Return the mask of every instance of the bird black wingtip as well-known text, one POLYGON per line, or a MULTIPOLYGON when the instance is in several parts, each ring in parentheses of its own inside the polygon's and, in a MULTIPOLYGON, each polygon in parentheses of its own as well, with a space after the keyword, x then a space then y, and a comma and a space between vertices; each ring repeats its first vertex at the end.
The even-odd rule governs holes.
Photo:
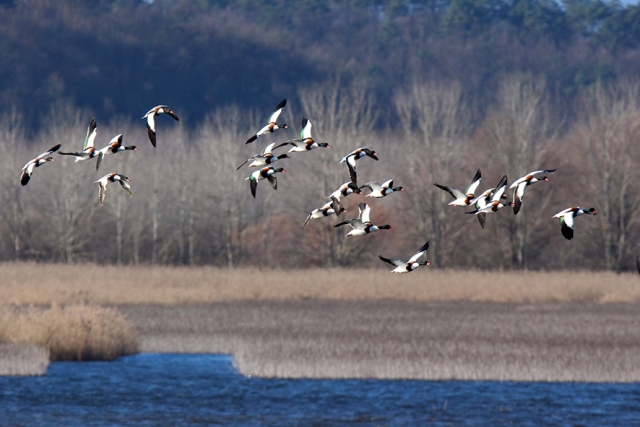
POLYGON ((276 106, 275 111, 276 111, 280 109, 285 107, 287 102, 287 98, 285 98, 276 106))
POLYGON ((574 234, 574 230, 569 227, 565 226, 564 225, 561 229, 562 235, 568 240, 572 240, 574 234))

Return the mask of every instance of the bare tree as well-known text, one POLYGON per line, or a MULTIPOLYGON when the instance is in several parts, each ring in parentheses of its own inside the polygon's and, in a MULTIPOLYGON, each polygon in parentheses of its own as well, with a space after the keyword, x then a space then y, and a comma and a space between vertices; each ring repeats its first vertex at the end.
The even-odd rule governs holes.
POLYGON ((411 201, 409 210, 415 215, 410 220, 414 223, 417 230, 417 240, 421 241, 428 237, 432 242, 431 259, 434 264, 439 266, 452 256, 455 249, 455 237, 459 235, 463 215, 459 215, 460 221, 451 221, 457 212, 452 212, 453 207, 447 206, 450 196, 446 193, 432 186, 436 182, 447 185, 460 185, 470 180, 478 166, 470 164, 472 160, 465 153, 469 146, 470 116, 462 95, 461 87, 457 84, 425 83, 415 82, 409 89, 396 93, 395 100, 396 111, 400 119, 404 156, 402 160, 408 187, 415 190, 409 192, 411 201))
MULTIPOLYGON (((215 236, 222 236, 222 239, 215 238, 215 247, 224 252, 225 264, 229 267, 233 267, 241 263, 243 235, 245 228, 251 224, 251 214, 255 206, 252 202, 247 182, 243 179, 249 174, 244 170, 236 171, 234 165, 251 155, 244 154, 246 135, 250 132, 247 124, 257 127, 257 120, 248 113, 244 113, 237 107, 215 110, 198 131, 197 142, 198 151, 203 170, 202 182, 200 199, 206 212, 206 216, 215 236)), ((250 150, 257 150, 253 145, 250 150)))
POLYGON ((592 200, 598 211, 603 262, 606 269, 621 271, 630 265, 629 256, 630 244, 628 234, 639 221, 637 214, 640 207, 640 190, 638 183, 640 172, 637 167, 640 151, 637 147, 640 142, 640 83, 621 82, 606 86, 599 84, 587 92, 583 98, 583 115, 576 131, 582 143, 582 151, 585 155, 577 157, 586 160, 588 167, 582 169, 590 172, 584 172, 581 180, 585 187, 586 194, 583 199, 592 200))
MULTIPOLYGON (((22 258, 23 244, 22 240, 27 221, 27 216, 25 212, 25 196, 18 182, 20 160, 26 162, 29 155, 25 149, 25 135, 22 115, 14 109, 4 115, 0 121, 0 151, 2 155, 0 159, 0 174, 3 184, 0 190, 1 204, 3 213, 2 218, 4 228, 12 243, 13 248, 13 259, 18 261, 22 258)), ((39 153, 31 155, 33 157, 39 153)))
MULTIPOLYGON (((487 144, 486 159, 493 168, 499 167, 499 175, 507 174, 512 182, 532 171, 543 169, 552 169, 557 167, 557 158, 552 166, 546 163, 552 161, 549 150, 551 143, 555 139, 559 123, 551 116, 544 79, 527 75, 517 74, 505 77, 500 86, 497 105, 489 114, 483 128, 487 144)), ((525 203, 522 211, 516 217, 500 221, 500 225, 492 224, 493 229, 501 234, 506 233, 505 238, 499 239, 504 257, 504 267, 511 265, 521 268, 527 268, 527 249, 530 245, 530 238, 542 223, 547 222, 546 212, 553 186, 545 186, 545 188, 534 187, 526 192, 529 203, 525 203)), ((507 213, 500 213, 503 217, 507 213)))
MULTIPOLYGON (((376 143, 373 130, 379 115, 372 92, 364 81, 357 81, 345 86, 338 75, 319 85, 299 88, 300 100, 306 116, 313 124, 312 133, 317 141, 327 141, 333 148, 329 150, 317 149, 310 153, 297 155, 305 171, 302 175, 304 190, 297 193, 297 201, 290 201, 299 213, 302 220, 312 210, 323 205, 327 200, 327 196, 350 179, 346 165, 338 163, 341 157, 362 146, 368 146, 375 150, 371 143, 376 143)), ((321 253, 321 262, 328 266, 346 265, 363 254, 365 245, 361 240, 345 239, 343 230, 332 230, 327 226, 322 228, 319 237, 309 230, 314 239, 309 248, 313 254, 321 253), (320 248, 313 242, 323 242, 320 248)), ((352 203, 350 199, 345 199, 344 206, 349 212, 356 212, 357 203, 352 203)), ((359 170, 359 176, 364 176, 365 166, 359 170)))

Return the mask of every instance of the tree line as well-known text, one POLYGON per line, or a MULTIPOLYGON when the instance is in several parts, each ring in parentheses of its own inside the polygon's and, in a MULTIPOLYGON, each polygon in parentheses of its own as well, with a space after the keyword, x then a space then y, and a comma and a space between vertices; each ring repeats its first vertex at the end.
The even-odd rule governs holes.
MULTIPOLYGON (((557 94, 543 75, 514 73, 502 76, 492 105, 480 107, 457 82, 415 81, 382 100, 366 78, 345 84, 336 77, 314 85, 302 85, 292 94, 280 119, 291 126, 245 146, 246 139, 263 125, 271 110, 259 111, 234 105, 212 110, 202 121, 157 119, 158 142, 155 150, 148 141, 144 121, 122 115, 98 116, 97 148, 105 145, 114 134, 123 133, 125 145, 136 145, 141 151, 120 153, 105 158, 97 174, 94 160, 76 163, 62 155, 35 171, 27 187, 19 184, 20 167, 34 156, 60 142, 66 152, 80 150, 92 112, 64 101, 52 105, 43 120, 44 126, 30 137, 25 116, 16 108, 0 117, 1 209, 0 259, 77 263, 249 266, 293 268, 342 266, 386 268, 375 255, 400 258, 411 255, 427 240, 432 241, 427 257, 435 267, 494 269, 602 269, 623 271, 635 268, 640 200, 639 140, 640 136, 640 81, 632 80, 595 84, 580 93, 570 114, 558 114, 557 94), (346 166, 338 163, 341 157, 361 145, 377 150, 380 160, 358 162, 358 183, 391 179, 408 190, 379 200, 352 195, 345 199, 346 218, 356 217, 358 202, 369 201, 374 223, 391 224, 395 230, 357 238, 345 238, 346 230, 334 228, 335 216, 310 222, 304 231, 302 226, 308 213, 324 204, 328 195, 349 179, 346 166), (465 188, 479 167, 482 172, 481 190, 495 185, 505 173, 510 183, 532 170, 557 168, 549 180, 528 189, 521 212, 515 217, 509 208, 488 215, 484 230, 465 209, 448 206, 450 195, 432 185, 436 183, 465 188), (311 119, 314 139, 331 143, 333 148, 293 154, 277 163, 288 171, 279 175, 277 192, 262 181, 254 200, 245 179, 254 169, 235 167, 269 143, 294 138, 299 132, 302 115, 311 119), (577 218, 574 240, 564 240, 552 215, 572 205, 598 208, 598 216, 577 218), (114 184, 109 187, 104 206, 99 205, 97 179, 109 171, 129 175, 134 196, 130 198, 114 184), (390 107, 398 119, 381 129, 378 120, 390 107)), ((181 116, 180 104, 170 107, 181 116)))

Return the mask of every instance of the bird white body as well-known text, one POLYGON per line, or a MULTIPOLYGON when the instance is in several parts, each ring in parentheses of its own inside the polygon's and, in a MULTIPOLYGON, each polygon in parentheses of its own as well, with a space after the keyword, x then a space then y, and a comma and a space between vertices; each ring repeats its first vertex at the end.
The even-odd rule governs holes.
POLYGON ((401 274, 408 273, 414 271, 422 265, 430 265, 430 261, 418 262, 419 258, 426 253, 429 247, 429 241, 428 241, 406 262, 401 260, 393 259, 386 258, 381 255, 377 255, 381 260, 396 267, 395 269, 390 272, 395 273, 401 274))
POLYGON ((371 223, 370 216, 371 208, 365 203, 359 203, 359 217, 334 225, 336 227, 348 225, 353 229, 345 235, 348 236, 361 236, 369 234, 371 232, 383 229, 392 229, 394 228, 388 225, 378 226, 371 223))
POLYGON ((464 192, 457 188, 446 186, 441 185, 437 183, 434 183, 435 186, 450 193, 455 199, 451 202, 447 205, 454 206, 458 206, 463 207, 471 205, 474 198, 475 192, 480 183, 481 179, 481 174, 480 169, 478 169, 471 183, 464 192))

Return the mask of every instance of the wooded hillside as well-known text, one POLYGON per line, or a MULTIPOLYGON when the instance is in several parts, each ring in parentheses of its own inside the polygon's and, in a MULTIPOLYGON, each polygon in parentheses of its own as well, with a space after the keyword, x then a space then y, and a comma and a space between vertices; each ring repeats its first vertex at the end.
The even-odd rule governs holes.
POLYGON ((396 121, 389 100, 395 90, 409 87, 414 81, 439 80, 458 83, 478 107, 477 117, 494 100, 503 75, 518 72, 544 77, 550 91, 556 95, 554 102, 562 113, 573 112, 577 93, 596 82, 608 82, 622 78, 638 77, 640 70, 640 6, 593 0, 572 0, 559 3, 551 0, 337 0, 275 1, 253 0, 166 0, 149 3, 139 0, 3 0, 0 7, 0 108, 24 111, 30 131, 43 123, 41 119, 53 102, 64 99, 101 117, 116 115, 139 117, 153 104, 180 105, 183 115, 198 123, 212 110, 235 103, 245 108, 271 108, 272 101, 294 93, 299 88, 339 74, 345 86, 355 79, 366 79, 382 101, 382 121, 396 121))
MULTIPOLYGON (((600 2, 392 1, 279 2, 241 1, 61 1, 27 0, 3 3, 0 12, 0 100, 1 223, 0 260, 118 263, 246 265, 285 267, 375 265, 386 268, 375 255, 407 259, 427 240, 432 241, 427 257, 435 266, 458 268, 604 269, 621 271, 635 268, 640 200, 640 153, 640 30, 639 7, 600 2), (306 214, 326 203, 327 196, 350 178, 340 158, 361 145, 377 150, 380 162, 364 159, 358 162, 358 183, 393 179, 408 191, 371 202, 373 222, 392 225, 396 229, 358 238, 345 238, 346 229, 334 229, 335 216, 313 221, 303 230, 306 214), (511 182, 533 170, 558 168, 549 180, 529 188, 522 210, 516 217, 509 207, 488 215, 485 230, 462 208, 446 206, 452 198, 433 183, 465 188, 479 167, 483 175, 480 191, 495 185, 505 173, 511 182), (293 154, 277 163, 288 171, 279 175, 277 192, 262 180, 255 200, 245 179, 254 169, 235 167, 268 144, 297 137, 303 115, 312 121, 315 140, 329 142, 333 148, 293 154), (124 133, 124 145, 136 145, 141 150, 108 156, 97 174, 94 160, 77 163, 65 156, 36 170, 28 187, 19 186, 20 166, 58 142, 64 151, 80 151, 90 118, 98 119, 97 149, 103 147, 113 135, 124 133), (572 205, 598 208, 599 215, 579 217, 573 241, 564 240, 554 214, 572 205), (96 179, 109 172, 121 172, 132 179, 132 199, 112 183, 103 207, 98 203, 96 179), (149 144, 142 115, 160 103, 170 105, 182 121, 158 116, 158 147, 149 144), (291 127, 245 145, 283 97, 289 100, 280 120, 291 127)), ((355 217, 361 196, 348 196, 342 220, 355 217)))

